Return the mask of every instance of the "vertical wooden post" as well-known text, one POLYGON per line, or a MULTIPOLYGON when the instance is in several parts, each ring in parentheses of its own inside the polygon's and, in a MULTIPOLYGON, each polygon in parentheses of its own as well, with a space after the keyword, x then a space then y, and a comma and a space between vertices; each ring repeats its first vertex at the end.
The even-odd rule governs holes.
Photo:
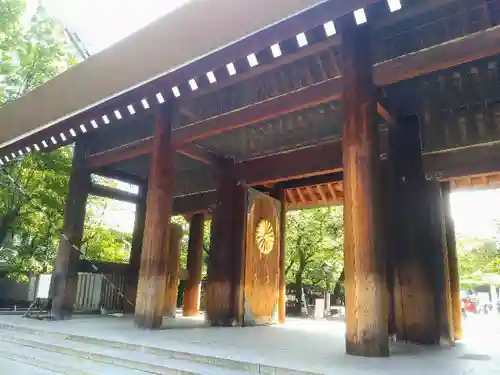
POLYGON ((458 266, 458 259, 456 243, 456 238, 454 222, 451 213, 450 197, 451 187, 449 182, 442 183, 446 229, 448 256, 448 262, 450 283, 451 305, 452 313, 453 331, 455 340, 460 340, 463 338, 462 317, 462 311, 460 292, 460 278, 458 266))
POLYGON ((278 312, 278 319, 280 324, 284 324, 286 319, 286 288, 285 267, 286 269, 285 260, 285 249, 286 215, 286 203, 285 190, 278 183, 272 196, 280 201, 281 209, 279 216, 279 221, 280 225, 278 238, 280 242, 279 255, 279 289, 278 312))
POLYGON ((140 265, 142 248, 143 244, 145 225, 146 218, 147 196, 147 182, 139 186, 138 197, 138 202, 136 203, 136 207, 134 225, 131 244, 131 251, 130 258, 129 262, 132 267, 135 267, 137 272, 139 271, 140 265))
POLYGON ((207 319, 212 325, 231 326, 241 325, 243 321, 243 293, 242 288, 246 225, 247 189, 234 179, 231 166, 226 166, 220 173, 216 199, 216 204, 212 219, 211 234, 211 251, 208 264, 208 280, 206 294, 206 311, 207 319))
POLYGON ((149 175, 146 218, 138 286, 138 290, 135 314, 135 321, 138 326, 144 328, 160 328, 162 323, 165 288, 167 277, 167 259, 170 236, 170 221, 172 209, 173 185, 173 162, 174 152, 171 141, 172 123, 172 105, 167 104, 158 108, 149 175))
POLYGON ((59 246, 52 278, 52 315, 57 319, 62 319, 69 318, 73 310, 76 296, 78 279, 77 272, 77 265, 81 254, 70 244, 80 247, 83 235, 87 200, 90 183, 90 175, 83 167, 85 156, 84 144, 81 142, 76 142, 73 153, 72 169, 70 178, 64 218, 63 231, 67 238, 61 236, 59 246))
POLYGON ((395 247, 391 257, 392 270, 394 276, 393 296, 394 300, 395 328, 397 339, 424 344, 436 344, 448 341, 450 332, 449 305, 445 302, 449 292, 446 282, 448 277, 446 253, 446 243, 442 194, 438 182, 426 181, 422 165, 419 119, 416 116, 401 118, 396 126, 389 129, 389 157, 393 175, 392 188, 392 204, 391 239, 395 247))
POLYGON ((183 314, 185 316, 197 316, 199 313, 200 286, 203 263, 203 243, 205 216, 205 213, 197 213, 192 216, 190 222, 188 248, 187 266, 188 278, 186 281, 184 293, 183 314))
POLYGON ((129 263, 129 269, 127 274, 126 287, 125 293, 128 300, 134 304, 134 306, 130 306, 125 300, 124 305, 124 311, 129 312, 133 312, 135 307, 137 293, 138 279, 141 259, 141 255, 144 235, 146 212, 147 190, 147 182, 139 186, 138 197, 138 202, 136 203, 136 207, 134 225, 131 244, 131 251, 129 263))
POLYGON ((454 340, 453 329, 451 299, 451 289, 448 259, 448 251, 446 227, 445 212, 445 206, 440 181, 427 181, 425 190, 427 194, 428 205, 427 209, 428 225, 427 235, 422 235, 422 238, 427 242, 422 244, 424 249, 430 249, 433 251, 424 254, 428 256, 426 264, 430 269, 432 277, 432 283, 434 298, 435 316, 437 331, 437 343, 441 345, 448 346, 452 344, 454 340))
POLYGON ((165 290, 163 315, 168 318, 175 318, 176 316, 178 291, 179 279, 180 257, 181 248, 180 244, 183 234, 182 226, 175 224, 171 224, 169 245, 167 259, 167 276, 165 290))
POLYGON ((372 66, 370 37, 367 25, 357 26, 353 17, 345 17, 342 26, 342 46, 344 89, 343 101, 344 105, 343 149, 344 169, 344 187, 345 201, 344 216, 345 232, 344 236, 346 307, 346 349, 348 354, 361 356, 380 357, 389 356, 388 329, 388 305, 386 281, 386 261, 383 250, 380 245, 380 230, 377 223, 381 220, 379 200, 380 196, 378 137, 376 118, 376 104, 375 89, 372 77, 372 66))
POLYGON ((384 214, 381 223, 384 223, 381 243, 385 251, 386 261, 386 274, 388 298, 388 332, 390 336, 396 335, 395 316, 395 304, 394 287, 395 281, 394 266, 394 257, 397 256, 397 241, 395 237, 397 234, 393 229, 395 218, 395 208, 396 194, 395 183, 396 177, 394 171, 394 166, 390 157, 381 164, 381 178, 382 182, 381 189, 381 207, 383 207, 384 214))
POLYGON ((417 117, 406 117, 400 119, 397 125, 389 128, 389 158, 392 178, 391 185, 393 199, 392 204, 391 236, 390 240, 395 248, 391 255, 391 272, 393 272, 394 322, 393 328, 398 339, 426 343, 433 340, 434 322, 434 306, 428 269, 422 266, 423 257, 421 235, 424 230, 425 212, 422 208, 426 199, 424 192, 425 178, 422 167, 419 123, 417 117))

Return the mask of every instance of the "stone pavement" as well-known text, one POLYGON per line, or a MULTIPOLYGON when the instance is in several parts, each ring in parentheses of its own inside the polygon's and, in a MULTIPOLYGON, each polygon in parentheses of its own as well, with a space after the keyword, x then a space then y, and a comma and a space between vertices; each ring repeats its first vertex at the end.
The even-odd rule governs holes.
POLYGON ((70 321, 54 322, 28 320, 13 316, 0 316, 0 324, 12 324, 32 328, 134 344, 217 357, 323 374, 410 374, 437 373, 445 375, 477 374, 500 374, 500 348, 496 345, 500 340, 500 317, 470 317, 465 323, 466 333, 466 340, 450 349, 442 349, 397 343, 392 347, 392 357, 384 359, 368 359, 351 357, 344 354, 344 324, 339 322, 290 319, 282 326, 238 328, 215 328, 202 326, 201 320, 179 320, 177 324, 186 327, 191 326, 195 328, 169 329, 158 331, 144 331, 134 327, 131 317, 76 317, 70 321))
POLYGON ((54 375, 54 372, 46 370, 44 370, 25 364, 0 358, 0 373, 3 375, 54 375))

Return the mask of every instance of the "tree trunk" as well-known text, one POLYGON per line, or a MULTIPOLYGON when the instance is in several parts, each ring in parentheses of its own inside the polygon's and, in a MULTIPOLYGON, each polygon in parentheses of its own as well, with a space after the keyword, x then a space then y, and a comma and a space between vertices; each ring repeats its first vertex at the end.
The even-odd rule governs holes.
POLYGON ((342 291, 342 286, 344 282, 345 278, 345 270, 344 267, 335 285, 334 290, 334 300, 336 301, 340 299, 341 301, 342 299, 342 295, 341 297, 342 291))
POLYGON ((0 223, 0 245, 3 244, 8 234, 19 214, 21 207, 14 207, 8 212, 4 215, 0 223))

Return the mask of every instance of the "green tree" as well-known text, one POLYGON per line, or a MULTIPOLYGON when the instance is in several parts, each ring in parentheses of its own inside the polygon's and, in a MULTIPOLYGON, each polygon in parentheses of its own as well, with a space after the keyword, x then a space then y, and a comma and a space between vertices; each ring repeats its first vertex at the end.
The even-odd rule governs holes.
POLYGON ((29 20, 26 19, 26 2, 22 0, 0 0, 0 60, 0 75, 2 79, 0 85, 0 104, 14 100, 59 74, 75 63, 74 49, 66 37, 63 25, 48 15, 43 8, 39 7, 29 20))
MULTIPOLYGON (((14 179, 15 183, 3 172, 0 176, 0 244, 4 245, 0 253, 0 257, 9 262, 13 275, 21 277, 27 272, 40 272, 48 270, 53 259, 55 244, 57 240, 56 229, 61 223, 65 194, 67 189, 68 175, 71 159, 71 148, 66 147, 50 153, 34 153, 18 158, 2 170, 14 179), (38 206, 44 207, 46 214, 39 212, 38 206)), ((71 46, 66 39, 63 26, 49 17, 41 7, 30 18, 26 18, 26 2, 21 0, 0 0, 0 106, 16 99, 60 73, 74 63, 71 46)))
POLYGON ((460 276, 466 286, 470 286, 475 283, 479 283, 484 282, 483 276, 487 274, 500 274, 500 254, 497 241, 490 239, 468 238, 459 238, 457 242, 457 249, 459 260, 459 270, 460 276))
POLYGON ((306 284, 317 286, 331 290, 343 267, 343 230, 342 207, 324 207, 313 209, 293 211, 287 213, 286 240, 286 267, 285 271, 287 283, 294 285, 298 298, 301 294, 301 288, 306 284))
MULTIPOLYGON (((92 261, 96 261, 114 263, 128 263, 130 258, 130 248, 132 237, 132 233, 124 233, 114 229, 104 226, 104 218, 109 211, 109 205, 111 201, 109 198, 105 198, 93 196, 89 196, 85 220, 84 230, 84 234, 81 248, 84 254, 84 258, 92 261)), ((99 183, 109 186, 116 187, 116 183, 109 180, 99 179, 99 183)))

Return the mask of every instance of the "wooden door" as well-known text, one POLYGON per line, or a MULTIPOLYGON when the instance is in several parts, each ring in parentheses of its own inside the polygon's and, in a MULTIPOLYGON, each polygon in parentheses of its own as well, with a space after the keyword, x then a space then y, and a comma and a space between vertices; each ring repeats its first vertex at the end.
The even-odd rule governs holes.
POLYGON ((278 323, 279 277, 279 227, 280 201, 250 188, 248 196, 248 213, 245 254, 244 259, 244 286, 243 290, 244 304, 244 325, 260 325, 278 323))

